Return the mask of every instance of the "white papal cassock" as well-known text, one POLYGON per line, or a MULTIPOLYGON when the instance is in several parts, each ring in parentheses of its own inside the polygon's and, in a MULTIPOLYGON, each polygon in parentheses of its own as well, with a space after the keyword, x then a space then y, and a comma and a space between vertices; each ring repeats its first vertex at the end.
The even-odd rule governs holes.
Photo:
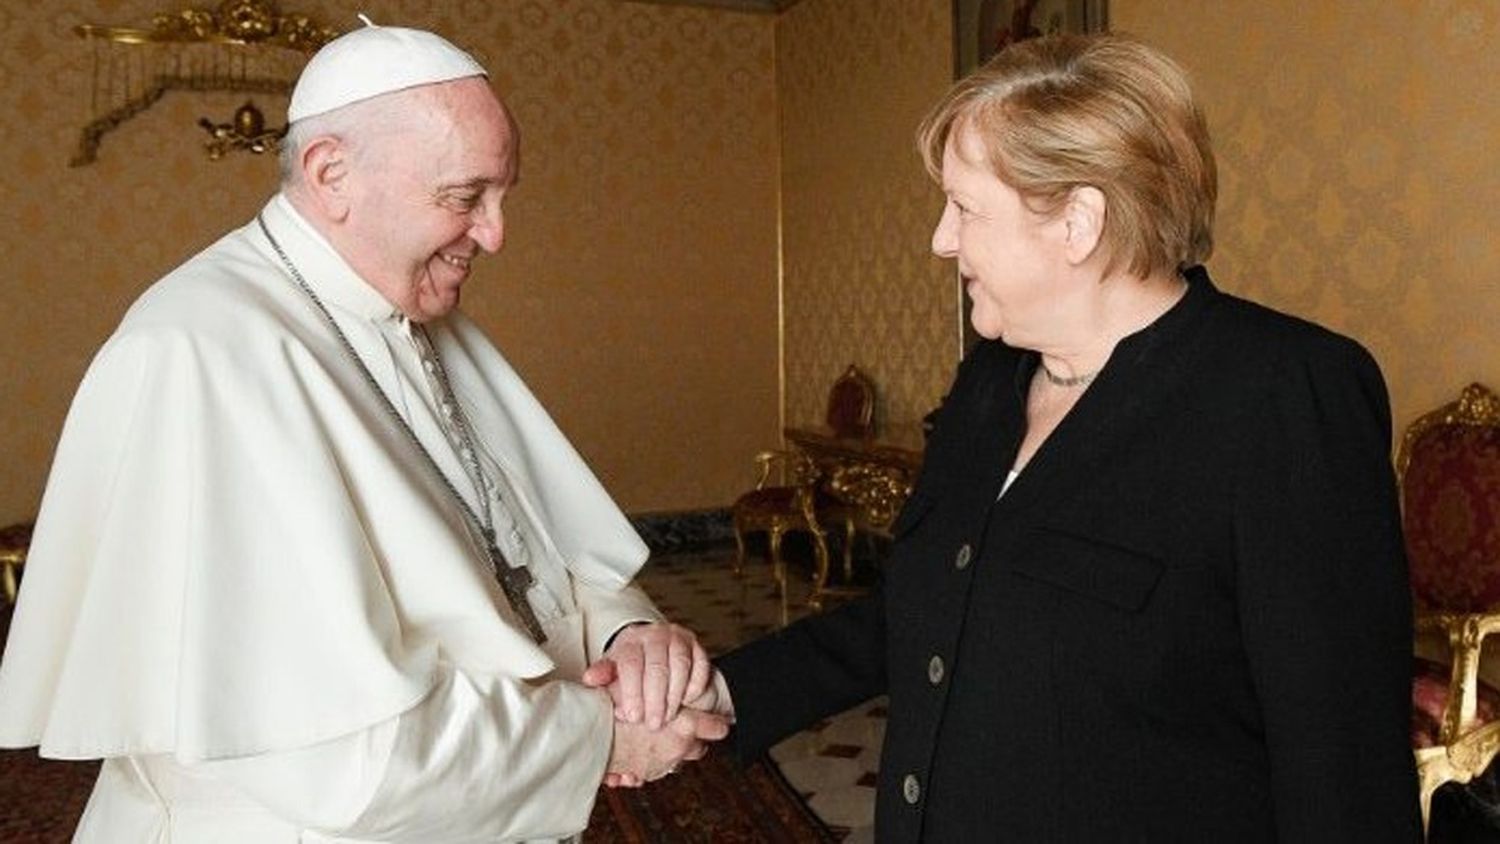
POLYGON ((49 480, 0 677, 0 745, 39 747, 45 757, 106 760, 78 833, 87 842, 499 841, 567 836, 583 828, 610 751, 613 724, 606 695, 573 682, 621 625, 660 616, 629 580, 645 559, 646 549, 600 485, 492 344, 461 314, 426 325, 432 347, 279 196, 261 212, 266 225, 329 309, 372 374, 458 491, 478 511, 487 495, 503 552, 534 571, 531 602, 550 638, 534 645, 496 584, 450 492, 405 436, 253 222, 219 241, 147 290, 94 360, 70 411, 49 480), (482 477, 465 470, 458 430, 433 363, 434 347, 474 433, 482 477))

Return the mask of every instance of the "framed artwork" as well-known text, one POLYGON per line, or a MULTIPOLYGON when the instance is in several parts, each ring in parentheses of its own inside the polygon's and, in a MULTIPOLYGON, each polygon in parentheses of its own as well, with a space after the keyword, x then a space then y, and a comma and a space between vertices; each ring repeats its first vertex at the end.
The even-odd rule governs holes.
POLYGON ((1107 0, 954 0, 955 77, 962 77, 987 60, 1006 45, 1026 38, 1063 31, 1072 32, 1102 32, 1108 27, 1107 0))
MULTIPOLYGON (((1108 29, 1108 0, 953 0, 955 79, 964 77, 1008 44, 1028 38, 1059 32, 1099 32, 1108 29)), ((958 285, 960 356, 964 355, 978 339, 969 318, 971 306, 955 270, 955 280, 958 285)))

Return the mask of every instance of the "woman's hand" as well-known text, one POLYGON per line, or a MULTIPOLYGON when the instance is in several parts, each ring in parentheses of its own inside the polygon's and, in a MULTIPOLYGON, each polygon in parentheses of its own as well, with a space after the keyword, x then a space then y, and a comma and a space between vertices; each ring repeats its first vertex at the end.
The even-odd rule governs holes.
POLYGON ((684 702, 698 698, 706 693, 713 671, 706 653, 690 630, 675 624, 652 623, 629 626, 618 633, 601 659, 588 667, 581 679, 585 685, 607 689, 612 701, 616 719, 631 724, 644 723, 649 729, 658 730, 677 717, 684 702))

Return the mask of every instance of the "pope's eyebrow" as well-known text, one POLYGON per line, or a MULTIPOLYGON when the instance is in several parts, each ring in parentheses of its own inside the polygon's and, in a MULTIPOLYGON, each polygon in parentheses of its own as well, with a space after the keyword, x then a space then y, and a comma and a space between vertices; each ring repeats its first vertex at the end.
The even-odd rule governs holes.
POLYGON ((476 177, 461 181, 442 185, 437 189, 441 192, 470 191, 480 192, 491 186, 500 184, 500 180, 486 177, 476 177))
POLYGON ((519 182, 519 175, 512 176, 508 175, 500 177, 478 176, 437 186, 437 194, 448 194, 460 192, 480 193, 492 187, 508 189, 515 187, 519 182))

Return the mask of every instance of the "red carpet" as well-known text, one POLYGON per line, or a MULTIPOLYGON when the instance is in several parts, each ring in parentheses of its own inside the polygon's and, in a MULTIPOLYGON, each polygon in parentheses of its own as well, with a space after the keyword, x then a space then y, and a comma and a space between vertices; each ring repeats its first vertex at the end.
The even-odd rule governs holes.
POLYGON ((38 758, 34 749, 0 751, 0 842, 7 844, 65 844, 69 841, 92 788, 98 768, 98 762, 60 762, 38 758))
POLYGON ((582 835, 586 844, 655 844, 660 841, 687 844, 750 844, 757 842, 797 844, 840 840, 810 812, 768 760, 763 759, 748 767, 739 766, 727 753, 714 750, 703 760, 683 766, 676 774, 639 789, 602 789, 595 805, 588 830, 582 835))
MULTIPOLYGON (((592 844, 709 844, 829 842, 837 840, 803 805, 766 760, 744 768, 716 752, 698 763, 685 767, 673 776, 640 789, 602 789, 583 840, 592 844)), ((97 763, 41 760, 32 749, 0 752, 0 842, 7 844, 67 844, 85 804, 97 771, 97 763)))
MULTIPOLYGON (((789 842, 829 842, 838 840, 803 804, 768 760, 743 768, 724 755, 715 751, 703 760, 683 767, 677 774, 640 789, 601 789, 584 839, 591 844, 692 844, 696 842, 789 842)), ((70 841, 97 774, 98 762, 63 762, 39 759, 34 749, 0 751, 0 844, 65 844, 70 841)), ((0 608, 0 642, 8 632, 10 608, 0 608)))

